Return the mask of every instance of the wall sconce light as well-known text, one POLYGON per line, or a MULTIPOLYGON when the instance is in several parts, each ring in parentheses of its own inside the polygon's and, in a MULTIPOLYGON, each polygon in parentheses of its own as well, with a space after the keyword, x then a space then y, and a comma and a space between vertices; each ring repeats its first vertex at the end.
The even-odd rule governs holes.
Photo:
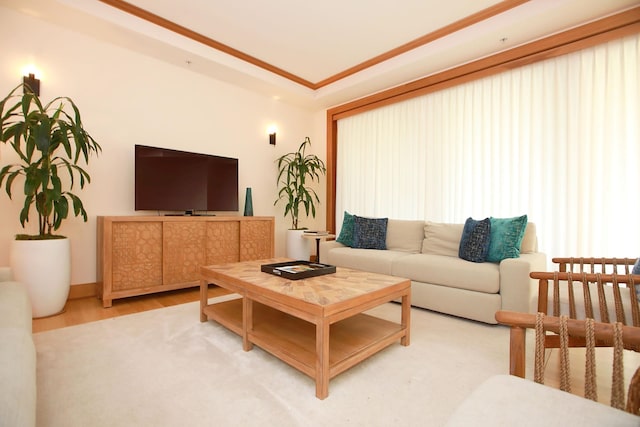
POLYGON ((269 144, 272 145, 276 145, 276 132, 277 130, 274 124, 268 128, 269 140, 269 144))
POLYGON ((29 87, 24 87, 24 94, 25 92, 26 94, 29 89, 37 96, 41 95, 40 94, 40 80, 35 78, 35 76, 33 73, 29 73, 28 76, 24 76, 23 79, 23 83, 29 87))

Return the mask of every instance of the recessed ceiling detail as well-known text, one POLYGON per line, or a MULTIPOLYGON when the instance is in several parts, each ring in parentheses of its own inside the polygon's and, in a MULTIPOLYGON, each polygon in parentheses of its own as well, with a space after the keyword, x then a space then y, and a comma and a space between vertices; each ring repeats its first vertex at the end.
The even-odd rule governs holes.
MULTIPOLYGON (((445 16, 455 16, 456 20, 419 37, 405 41, 389 50, 385 51, 318 81, 313 82, 268 62, 215 39, 202 33, 135 5, 131 3, 147 3, 149 8, 155 6, 159 10, 168 11, 156 2, 150 3, 143 0, 128 2, 120 0, 99 0, 104 3, 188 38, 223 52, 312 89, 318 89, 343 78, 398 56, 402 54, 480 22, 525 3, 530 0, 508 0, 496 3, 484 9, 473 12, 474 8, 455 7, 459 12, 458 16, 453 15, 450 11, 445 16), (459 15, 473 11, 471 15, 464 16, 459 15)), ((278 24, 271 19, 262 23, 275 28, 278 24)), ((476 1, 476 7, 480 7, 489 2, 476 1)), ((211 16, 216 16, 215 9, 207 9, 211 16)), ((438 1, 430 6, 444 8, 438 1)), ((429 2, 417 2, 426 6, 429 2)), ((216 30, 211 30, 206 32, 214 34, 216 30)), ((186 23, 189 19, 183 19, 177 18, 186 23)), ((378 15, 379 21, 383 21, 382 17, 378 15)), ((402 1, 397 5, 402 7, 402 1)), ((295 2, 290 5, 295 8, 295 2)), ((441 26, 446 21, 440 21, 441 26)))
POLYGON ((637 6, 637 0, 458 0, 447 2, 439 0, 348 0, 324 0, 320 2, 302 2, 298 0, 272 0, 268 2, 227 0, 18 0, 7 0, 2 5, 101 40, 210 77, 298 105, 313 108, 325 108, 353 100, 453 68, 637 6))

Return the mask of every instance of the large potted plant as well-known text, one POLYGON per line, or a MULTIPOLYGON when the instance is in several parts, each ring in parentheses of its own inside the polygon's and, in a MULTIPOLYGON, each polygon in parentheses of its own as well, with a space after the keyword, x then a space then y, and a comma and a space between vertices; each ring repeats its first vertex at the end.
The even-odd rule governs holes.
POLYGON ((276 160, 278 169, 277 182, 279 186, 278 197, 274 205, 280 201, 284 201, 284 217, 290 216, 291 227, 288 231, 287 240, 287 256, 296 259, 308 259, 309 253, 307 242, 302 238, 303 228, 299 227, 299 218, 302 211, 308 216, 310 215, 315 218, 316 210, 315 203, 321 203, 315 190, 307 185, 315 181, 320 182, 320 176, 326 174, 326 167, 324 162, 314 154, 306 154, 306 150, 311 144, 310 138, 306 137, 296 152, 286 153, 276 160))
POLYGON ((36 235, 18 234, 11 247, 11 265, 15 279, 24 283, 29 290, 34 317, 43 317, 58 313, 64 308, 70 287, 70 244, 66 237, 54 234, 71 212, 87 221, 87 214, 80 198, 72 192, 75 186, 82 188, 90 181, 90 176, 79 163, 87 164, 91 155, 101 151, 101 147, 84 129, 79 111, 75 103, 68 97, 57 97, 45 105, 27 84, 21 84, 11 91, 0 103, 0 140, 13 148, 19 159, 19 163, 4 165, 0 171, 0 188, 4 187, 9 198, 13 199, 16 187, 22 190, 23 204, 19 216, 20 225, 25 229, 34 209, 38 220, 38 231, 36 235))

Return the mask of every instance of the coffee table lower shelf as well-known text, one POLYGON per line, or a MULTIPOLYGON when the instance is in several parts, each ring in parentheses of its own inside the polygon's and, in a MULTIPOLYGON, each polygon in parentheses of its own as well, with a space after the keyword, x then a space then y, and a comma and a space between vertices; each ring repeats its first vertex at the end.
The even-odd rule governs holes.
MULTIPOLYGON (((317 358, 316 337, 316 328, 314 324, 253 301, 253 328, 248 333, 248 340, 314 379, 316 378, 316 362, 317 358)), ((405 334, 401 325, 362 313, 334 323, 330 327, 329 364, 329 378, 332 378, 386 347, 400 340, 405 334)), ((242 318, 243 302, 241 297, 233 300, 208 305, 202 310, 209 320, 213 320, 242 337, 242 318)))

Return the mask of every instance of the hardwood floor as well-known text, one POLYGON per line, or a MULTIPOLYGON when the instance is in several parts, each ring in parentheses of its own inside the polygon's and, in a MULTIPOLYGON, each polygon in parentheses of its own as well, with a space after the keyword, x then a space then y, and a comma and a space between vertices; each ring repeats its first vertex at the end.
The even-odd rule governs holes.
MULTIPOLYGON (((40 332, 99 320, 171 306, 199 300, 199 287, 185 289, 114 300, 111 308, 103 308, 102 303, 97 297, 91 297, 68 300, 63 312, 59 314, 45 318, 33 319, 33 333, 40 332)), ((209 286, 209 298, 229 293, 225 289, 215 286, 209 286)))

